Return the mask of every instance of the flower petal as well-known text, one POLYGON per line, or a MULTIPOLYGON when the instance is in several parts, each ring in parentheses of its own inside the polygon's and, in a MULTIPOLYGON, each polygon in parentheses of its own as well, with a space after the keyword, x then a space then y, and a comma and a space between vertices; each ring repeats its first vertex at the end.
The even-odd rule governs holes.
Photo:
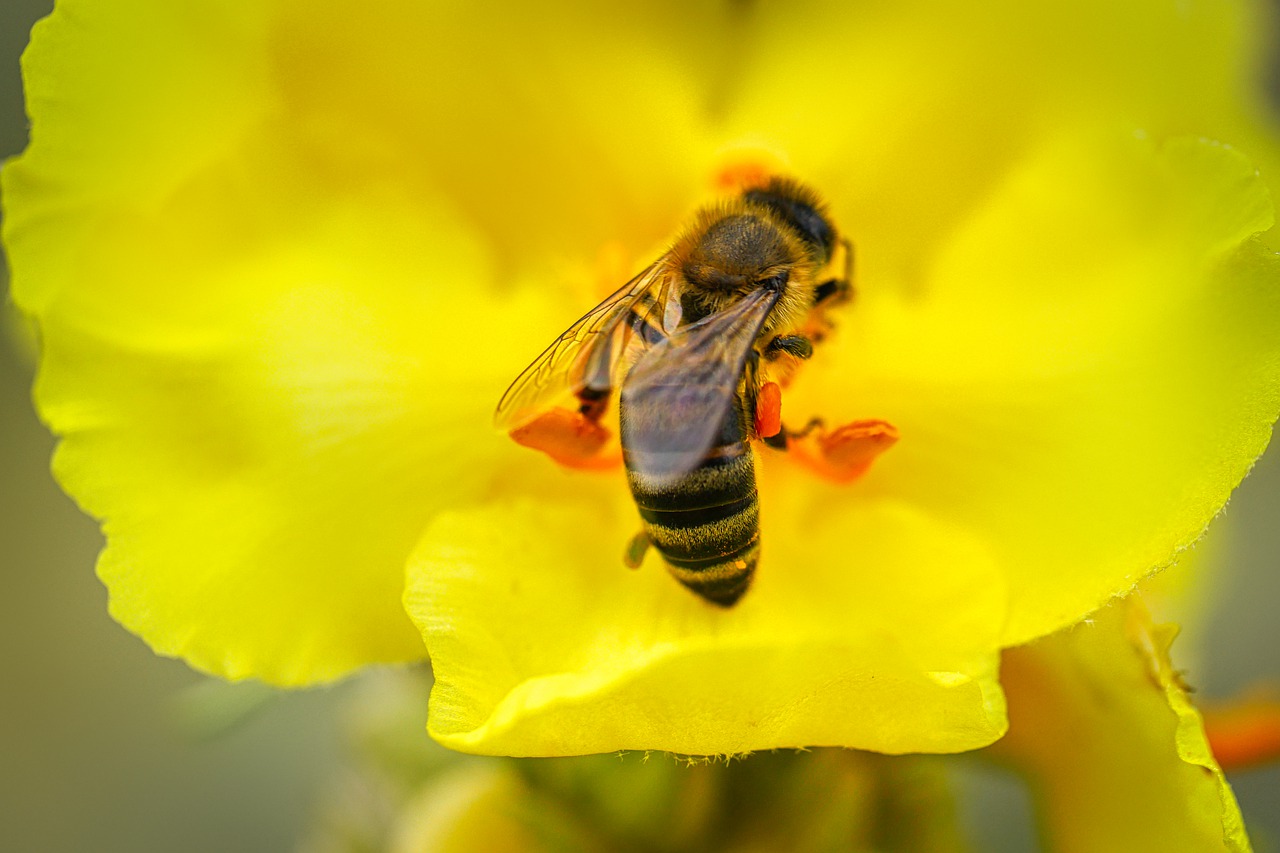
POLYGON ((272 70, 291 123, 307 136, 315 156, 354 176, 393 174, 402 185, 451 197, 460 214, 484 232, 499 252, 540 258, 565 253, 588 257, 605 241, 624 236, 637 249, 666 238, 668 212, 688 203, 690 194, 705 178, 694 170, 708 158, 707 104, 726 69, 722 54, 734 48, 725 24, 735 14, 730 5, 714 2, 631 4, 605 7, 580 0, 559 0, 533 5, 505 2, 480 19, 469 4, 389 0, 372 13, 343 3, 284 2, 273 23, 272 70))
MULTIPOLYGON (((1003 701, 994 680, 992 645, 1004 604, 991 561, 973 543, 902 506, 875 505, 831 516, 815 515, 810 535, 773 538, 767 521, 761 534, 766 558, 752 592, 729 612, 704 602, 676 583, 654 555, 638 573, 621 568, 621 551, 637 524, 633 507, 617 500, 617 483, 560 483, 581 493, 575 502, 499 505, 441 516, 431 525, 410 564, 406 606, 426 637, 437 679, 431 702, 430 731, 442 744, 468 752, 523 755, 567 755, 627 749, 658 749, 687 754, 731 754, 784 746, 841 745, 891 752, 965 750, 990 742, 1003 731, 1003 701)), ((761 513, 780 515, 784 510, 767 497, 761 513)), ((806 506, 822 506, 817 495, 806 506)))
POLYGON ((1005 653, 1001 675, 1009 696, 1010 732, 991 752, 1027 771, 1042 801, 1044 825, 1056 848, 1075 851, 1153 850, 1246 851, 1250 849, 1236 801, 1209 748, 1199 716, 1167 654, 1178 627, 1153 625, 1143 603, 1137 598, 1111 604, 1083 625, 1005 653))
POLYGON ((1264 70, 1272 43, 1266 3, 1249 2, 1179 5, 1156 0, 1021 3, 1011 0, 984 3, 980 10, 962 0, 907 0, 887 5, 803 0, 799 2, 756 3, 743 36, 744 51, 763 58, 737 69, 724 134, 773 151, 827 194, 841 223, 858 244, 862 281, 900 281, 926 270, 941 241, 981 203, 1009 166, 1062 127, 1095 126, 1144 131, 1154 136, 1202 134, 1255 145, 1247 150, 1261 163, 1274 148, 1274 128, 1268 126, 1264 70))
MULTIPOLYGON (((103 523, 109 541, 98 568, 112 595, 111 612, 156 649, 223 676, 296 684, 335 678, 364 663, 419 658, 425 650, 401 610, 403 563, 427 518, 441 505, 480 493, 508 445, 486 429, 492 405, 513 372, 564 318, 545 294, 510 294, 512 271, 494 272, 494 247, 538 244, 545 255, 591 209, 607 235, 620 231, 613 217, 666 206, 688 181, 653 181, 660 163, 679 173, 700 131, 685 120, 610 186, 599 180, 602 169, 569 168, 609 150, 612 130, 686 113, 698 103, 698 87, 636 85, 627 75, 642 66, 648 78, 704 78, 716 65, 687 50, 681 63, 654 49, 675 9, 640 9, 626 50, 598 37, 613 17, 566 2, 565 25, 531 40, 523 10, 484 28, 462 7, 393 1, 371 16, 337 4, 216 2, 193 7, 138 0, 109 5, 68 0, 38 27, 25 61, 34 144, 4 170, 5 239, 13 265, 15 301, 39 320, 44 350, 36 401, 51 427, 65 438, 54 464, 61 483, 103 523), (538 144, 545 183, 512 193, 510 181, 530 160, 508 156, 512 145, 538 144), (582 76, 574 50, 597 49, 603 63, 582 76), (475 95, 505 92, 502 109, 486 108, 475 95), (440 85, 463 74, 473 85, 440 85)), ((709 3, 692 20, 724 13, 709 3)), ((586 228, 592 251, 602 237, 586 228)))
MULTIPOLYGON (((103 279, 103 293, 65 294, 43 320, 45 351, 36 393, 41 412, 64 438, 54 462, 59 479, 90 513, 103 517, 108 543, 98 565, 115 617, 163 654, 180 655, 201 669, 232 678, 252 675, 283 685, 330 679, 366 662, 414 659, 424 652, 400 608, 404 560, 426 519, 443 503, 483 489, 506 443, 473 427, 486 420, 506 370, 481 359, 462 367, 475 347, 469 328, 440 321, 455 314, 486 316, 497 306, 491 297, 453 292, 444 283, 474 274, 467 266, 466 237, 386 201, 313 226, 299 242, 241 256, 183 279, 192 292, 158 295, 166 285, 165 264, 128 264, 129 282, 103 279), (431 280, 404 273, 405 245, 421 232, 449 239, 457 266, 433 256, 418 257, 431 280)), ((493 349, 511 359, 500 323, 493 349)))
POLYGON ((1173 557, 1197 538, 1265 447, 1280 405, 1280 260, 1249 237, 1272 224, 1270 197, 1245 158, 1228 148, 1199 140, 1121 141, 1106 136, 1060 139, 1018 167, 965 227, 955 233, 919 293, 869 282, 829 349, 815 357, 793 389, 790 405, 799 421, 816 412, 837 423, 859 417, 887 418, 903 436, 858 488, 909 503, 969 530, 990 549, 1010 589, 1010 612, 1001 643, 1015 644, 1071 624, 1173 557))

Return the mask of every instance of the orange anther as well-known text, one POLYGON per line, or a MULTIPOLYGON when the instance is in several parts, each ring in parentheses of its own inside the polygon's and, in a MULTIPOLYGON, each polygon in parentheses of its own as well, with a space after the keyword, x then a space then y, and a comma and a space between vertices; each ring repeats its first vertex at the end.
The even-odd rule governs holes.
POLYGON ((791 440, 788 444, 788 450, 796 459, 827 479, 840 483, 847 483, 865 473, 877 457, 895 444, 900 436, 893 424, 880 420, 863 420, 846 424, 829 433, 819 430, 814 433, 791 440))
POLYGON ((781 413, 781 390, 779 384, 775 382, 767 382, 761 388, 757 397, 757 405, 755 415, 755 426, 757 435, 761 438, 769 438, 778 434, 782 428, 781 413))
POLYGON ((510 436, 516 443, 545 453, 558 463, 572 468, 596 470, 616 466, 621 460, 620 454, 602 455, 602 451, 609 442, 611 436, 608 430, 579 412, 561 408, 552 408, 528 423, 511 431, 510 436))

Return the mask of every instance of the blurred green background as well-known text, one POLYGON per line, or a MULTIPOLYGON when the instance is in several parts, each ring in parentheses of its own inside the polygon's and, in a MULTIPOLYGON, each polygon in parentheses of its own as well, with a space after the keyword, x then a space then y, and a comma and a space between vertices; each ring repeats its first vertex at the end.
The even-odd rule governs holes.
MULTIPOLYGON (((276 696, 250 686, 209 683, 180 663, 154 657, 143 643, 116 626, 106 614, 106 593, 91 571, 101 541, 97 529, 54 484, 48 470, 54 442, 35 417, 30 401, 32 354, 0 340, 0 566, 6 586, 0 605, 0 848, 27 851, 276 851, 293 849, 342 785, 349 727, 346 708, 356 688, 348 685, 276 696), (216 724, 221 718, 241 720, 224 730, 216 724)), ((1216 532, 1228 561, 1210 618, 1175 645, 1175 656, 1204 698, 1226 697, 1261 680, 1280 681, 1280 454, 1273 449, 1239 491, 1226 512, 1229 528, 1216 532)), ((966 822, 974 826, 977 850, 1033 851, 1025 795, 1010 777, 969 758, 955 763, 966 822)), ((18 61, 32 23, 51 9, 52 0, 0 0, 0 159, 19 153, 27 140, 18 61)), ((1238 773, 1231 777, 1258 850, 1280 850, 1280 767, 1238 773)))

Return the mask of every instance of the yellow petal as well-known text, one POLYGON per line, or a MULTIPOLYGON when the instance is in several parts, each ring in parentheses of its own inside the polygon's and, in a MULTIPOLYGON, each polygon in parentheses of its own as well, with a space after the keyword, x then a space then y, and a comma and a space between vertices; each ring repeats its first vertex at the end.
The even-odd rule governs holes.
MULTIPOLYGON (((859 252, 863 274, 897 280, 922 273, 941 239, 983 201, 1011 164, 1062 128, 1098 126, 1159 136, 1197 134, 1250 144, 1249 155, 1261 161, 1276 150, 1263 81, 1272 44, 1266 3, 1245 2, 1181 5, 1154 0, 1119 3, 1091 0, 1063 3, 988 2, 979 9, 961 0, 917 0, 887 5, 805 1, 756 4, 743 41, 763 59, 741 65, 726 118, 725 135, 775 151, 800 174, 825 188, 841 221, 860 245, 877 245, 876 252, 859 252)), ((1267 176, 1276 187, 1280 171, 1267 176)))
POLYGON ((420 232, 449 237, 450 230, 388 200, 313 224, 304 238, 245 254, 184 277, 182 290, 164 296, 166 263, 153 252, 155 267, 134 260, 115 277, 100 279, 101 291, 120 295, 104 304, 100 293, 66 293, 43 319, 45 350, 36 396, 43 415, 64 438, 54 462, 58 478, 89 512, 103 518, 108 542, 98 573, 111 590, 111 613, 163 654, 180 655, 199 668, 234 679, 250 675, 285 685, 333 678, 363 663, 420 658, 423 647, 399 608, 404 560, 425 521, 442 503, 482 490, 506 444, 474 428, 486 418, 506 372, 482 361, 462 367, 474 345, 468 328, 441 321, 455 312, 486 314, 493 298, 451 291, 447 283, 475 270, 467 265, 466 235, 453 233, 453 261, 419 254, 421 278, 385 260, 418 253, 403 248, 420 232))
POLYGON ((868 282, 835 341, 807 366, 788 402, 797 419, 816 412, 837 423, 857 417, 885 418, 900 428, 902 439, 875 467, 862 486, 955 522, 990 549, 1009 588, 1009 615, 1000 642, 1013 645, 1072 623, 1162 565, 1197 538, 1265 447, 1280 405, 1280 292, 1278 259, 1249 237, 1272 224, 1270 197, 1246 159, 1227 147, 1197 140, 1121 140, 1105 135, 1059 138, 1019 165, 951 239, 918 292, 904 292, 889 283, 868 282))
POLYGON ((98 273, 84 256, 103 218, 129 210, 155 212, 170 194, 241 153, 244 138, 259 132, 269 108, 269 93, 260 83, 266 72, 262 10, 224 2, 179 8, 146 0, 127 0, 107 6, 73 0, 36 25, 22 61, 27 110, 32 121, 31 146, 4 169, 5 240, 9 248, 15 302, 27 312, 40 313, 68 282, 98 273))
MULTIPOLYGON (((1004 603, 990 557, 960 532, 941 526, 903 506, 871 505, 816 518, 808 537, 785 536, 766 521, 761 535, 768 561, 747 598, 727 612, 697 598, 667 575, 655 555, 636 573, 621 567, 622 548, 637 525, 633 507, 617 499, 615 485, 566 480, 561 486, 583 492, 575 503, 495 505, 436 518, 411 561, 405 605, 427 639, 437 680, 432 696, 430 732, 446 746, 470 752, 522 755, 565 755, 629 749, 658 749, 691 754, 731 754, 784 746, 841 745, 891 752, 965 750, 989 743, 1003 732, 1003 700, 994 680, 992 649, 1004 603)), ((768 520, 774 505, 767 497, 762 511, 768 520)))
MULTIPOLYGON (((716 68, 691 49, 678 65, 651 50, 671 9, 639 9, 626 51, 599 37, 613 19, 570 2, 548 38, 527 38, 546 7, 478 28, 471 13, 408 2, 383 5, 377 15, 308 3, 170 5, 142 0, 104 6, 70 0, 38 27, 25 62, 34 143, 4 170, 5 240, 13 265, 15 301, 39 320, 44 351, 36 399, 44 417, 64 439, 54 464, 61 483, 103 523, 108 542, 99 564, 115 617, 157 649, 213 673, 290 685, 332 679, 364 663, 420 658, 425 650, 401 610, 403 564, 426 519, 441 505, 479 494, 510 447, 487 429, 491 408, 512 372, 561 320, 560 305, 511 288, 511 269, 495 272, 494 247, 535 243, 550 255, 575 227, 593 251, 626 220, 689 190, 685 149, 698 144, 693 122, 660 144, 651 136, 643 163, 611 145, 624 128, 695 109, 696 87, 636 85, 633 74, 704 77, 716 68), (464 68, 504 109, 492 109, 454 79, 464 68), (509 186, 536 154, 544 183, 509 186), (587 45, 603 60, 590 75, 574 75, 587 45), (547 92, 574 95, 576 124, 547 92), (514 142, 542 147, 512 158, 514 142), (584 208, 604 232, 581 227, 584 208)), ((723 13, 709 4, 692 21, 723 13)))
POLYGON ((480 19, 468 5, 392 0, 371 12, 341 3, 284 2, 273 23, 272 70, 291 121, 331 168, 355 174, 391 174, 403 186, 449 195, 461 215, 481 228, 497 250, 537 256, 590 255, 605 241, 624 237, 640 249, 666 237, 666 211, 685 204, 706 178, 695 171, 709 142, 706 112, 717 79, 727 74, 722 54, 733 47, 726 24, 735 10, 716 2, 630 4, 610 7, 574 0, 535 4, 502 3, 480 19))
POLYGON ((1083 853, 1122 850, 1197 851, 1246 851, 1250 849, 1236 801, 1210 751, 1201 719, 1169 657, 1169 646, 1177 632, 1175 625, 1153 625, 1141 599, 1132 598, 1109 606, 1082 625, 1005 653, 1001 675, 1009 696, 1010 731, 992 752, 1026 771, 1041 804, 1043 828, 1056 849, 1083 853))

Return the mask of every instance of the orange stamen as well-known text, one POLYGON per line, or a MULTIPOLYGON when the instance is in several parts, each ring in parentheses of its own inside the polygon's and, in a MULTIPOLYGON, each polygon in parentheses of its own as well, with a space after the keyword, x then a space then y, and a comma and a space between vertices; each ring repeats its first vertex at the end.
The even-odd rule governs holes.
POLYGON ((621 460, 621 454, 601 454, 611 437, 608 430, 579 412, 557 407, 549 410, 528 423, 511 431, 510 436, 516 443, 544 453, 560 464, 574 469, 599 470, 616 466, 621 460))
POLYGON ((788 450, 797 460, 828 480, 839 483, 847 483, 864 474, 876 458, 895 444, 899 437, 898 430, 890 423, 880 420, 863 420, 846 424, 829 433, 819 429, 805 436, 792 439, 788 444, 788 450))

